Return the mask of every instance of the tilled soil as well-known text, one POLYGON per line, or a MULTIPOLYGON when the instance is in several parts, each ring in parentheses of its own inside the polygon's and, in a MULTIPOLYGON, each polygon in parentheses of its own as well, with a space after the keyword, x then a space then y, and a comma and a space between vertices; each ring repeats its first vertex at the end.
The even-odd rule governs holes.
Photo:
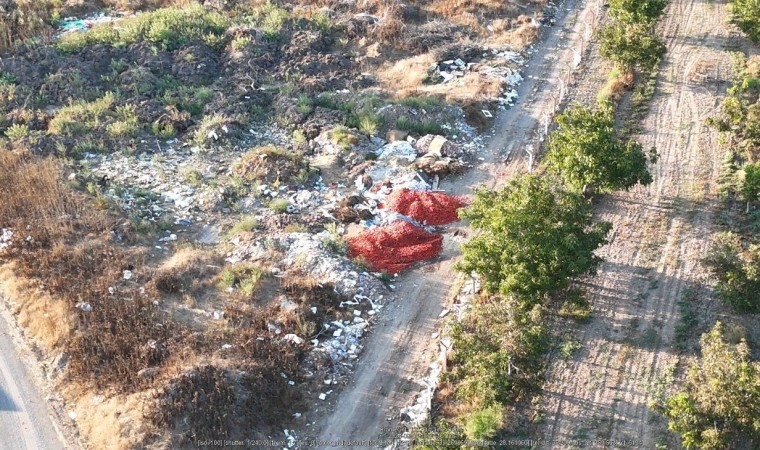
POLYGON ((587 280, 586 286, 594 311, 589 324, 572 333, 582 347, 569 361, 557 359, 551 367, 540 408, 545 415, 543 425, 538 435, 542 448, 621 448, 625 447, 654 448, 657 441, 665 437, 664 423, 649 410, 653 386, 661 380, 664 372, 678 365, 679 357, 674 345, 674 329, 679 319, 677 302, 691 289, 704 285, 706 277, 698 262, 705 253, 710 234, 716 230, 713 218, 716 209, 715 186, 721 152, 716 131, 705 124, 705 119, 718 113, 719 104, 732 75, 733 65, 728 49, 736 44, 736 32, 729 29, 724 2, 700 2, 689 0, 673 0, 659 28, 669 48, 661 67, 655 95, 639 139, 645 147, 656 146, 661 158, 654 167, 654 182, 646 188, 640 187, 605 197, 597 208, 598 218, 613 223, 609 244, 599 252, 605 260, 597 276, 587 280), (707 76, 698 75, 700 61, 710 61, 712 68, 707 76))

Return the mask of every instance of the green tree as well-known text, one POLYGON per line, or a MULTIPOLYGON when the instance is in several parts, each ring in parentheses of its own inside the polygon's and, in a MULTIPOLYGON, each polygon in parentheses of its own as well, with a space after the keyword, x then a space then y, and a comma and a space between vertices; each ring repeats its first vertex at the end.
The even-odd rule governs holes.
POLYGON ((663 13, 665 8, 668 4, 668 0, 610 0, 609 2, 611 15, 620 22, 652 25, 663 13))
POLYGON ((734 15, 734 19, 738 25, 750 38, 756 42, 760 42, 760 0, 733 0, 732 5, 732 10, 734 15))
POLYGON ((747 251, 743 251, 741 240, 735 233, 717 233, 713 238, 703 263, 717 280, 716 290, 722 301, 739 312, 752 313, 760 312, 760 270, 760 247, 752 245, 747 251))
POLYGON ((700 340, 702 348, 701 356, 689 369, 685 389, 667 400, 662 411, 669 419, 669 428, 680 434, 683 446, 688 449, 696 448, 704 449, 743 448, 758 448, 760 441, 760 362, 750 360, 748 345, 743 341, 734 346, 724 341, 722 324, 718 322, 709 333, 704 334, 700 340))
POLYGON ((753 164, 746 164, 744 167, 744 176, 741 185, 740 191, 744 199, 747 203, 746 212, 749 213, 750 205, 753 202, 760 200, 760 163, 753 164))
POLYGON ((585 191, 587 186, 593 185, 600 190, 628 189, 637 183, 648 184, 653 181, 647 167, 648 162, 654 162, 656 156, 646 154, 639 143, 633 140, 623 143, 618 137, 614 129, 614 118, 609 111, 597 111, 581 106, 573 106, 557 117, 558 128, 550 136, 546 158, 548 170, 562 176, 571 186, 585 191))
POLYGON ((626 71, 639 67, 650 68, 656 66, 660 59, 666 51, 666 47, 650 29, 646 24, 617 22, 601 27, 597 33, 600 43, 600 53, 606 58, 614 62, 621 70, 626 71))
POLYGON ((561 190, 546 179, 531 175, 526 175, 511 181, 501 192, 481 190, 476 194, 473 204, 459 214, 480 232, 463 246, 463 257, 457 268, 467 273, 476 272, 482 277, 485 287, 492 292, 536 297, 566 288, 571 277, 592 272, 600 261, 592 252, 606 242, 605 237, 610 229, 609 223, 593 223, 591 207, 580 194, 561 190))

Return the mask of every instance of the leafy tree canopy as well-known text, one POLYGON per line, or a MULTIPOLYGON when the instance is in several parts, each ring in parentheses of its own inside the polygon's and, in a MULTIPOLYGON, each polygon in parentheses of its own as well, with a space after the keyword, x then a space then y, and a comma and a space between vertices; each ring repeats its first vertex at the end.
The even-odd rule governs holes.
POLYGON ((668 3, 668 0, 609 0, 611 15, 621 22, 645 24, 651 25, 663 14, 664 10, 668 3))
POLYGON ((735 16, 735 20, 740 28, 755 42, 760 42, 760 0, 734 0, 732 3, 732 10, 735 16))
POLYGON ((482 190, 478 192, 472 205, 461 212, 461 217, 469 221, 478 234, 463 246, 463 258, 457 268, 467 273, 476 272, 482 277, 485 287, 492 292, 537 297, 566 288, 570 278, 592 272, 600 261, 592 252, 605 243, 605 237, 610 229, 610 223, 593 223, 591 207, 580 194, 561 190, 544 177, 526 175, 512 181, 500 192, 482 190))
POLYGON ((597 33, 600 43, 600 53, 606 58, 612 61, 622 69, 627 71, 636 67, 654 67, 665 53, 666 49, 664 44, 650 29, 646 24, 617 22, 601 27, 597 33))
POLYGON ((551 134, 546 158, 548 170, 559 174, 572 186, 579 189, 592 185, 601 190, 627 189, 637 183, 648 184, 653 181, 647 167, 648 162, 654 161, 655 157, 646 155, 640 144, 633 140, 624 143, 620 141, 614 129, 614 119, 608 111, 597 111, 581 106, 573 106, 557 117, 558 129, 551 134))
POLYGON ((737 312, 754 313, 760 312, 760 264, 760 247, 752 246, 745 252, 740 239, 735 233, 718 233, 713 238, 707 254, 703 262, 717 280, 716 290, 723 302, 734 308, 737 312))
POLYGON ((731 345, 724 340, 722 323, 718 322, 710 332, 701 337, 702 355, 691 367, 687 375, 686 390, 669 398, 665 404, 664 411, 669 420, 669 428, 680 434, 683 446, 688 449, 758 448, 760 441, 760 362, 750 360, 748 345, 743 341, 736 345, 731 345))

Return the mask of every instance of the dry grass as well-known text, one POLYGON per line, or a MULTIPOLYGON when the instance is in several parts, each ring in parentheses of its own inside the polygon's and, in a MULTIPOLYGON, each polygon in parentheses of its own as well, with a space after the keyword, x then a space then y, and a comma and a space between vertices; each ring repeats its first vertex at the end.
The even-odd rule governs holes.
POLYGON ((0 49, 5 49, 13 47, 37 36, 42 36, 48 40, 52 35, 52 29, 47 22, 50 17, 52 10, 51 1, 41 0, 13 0, 0 6, 0 13, 2 17, 0 21, 0 49))

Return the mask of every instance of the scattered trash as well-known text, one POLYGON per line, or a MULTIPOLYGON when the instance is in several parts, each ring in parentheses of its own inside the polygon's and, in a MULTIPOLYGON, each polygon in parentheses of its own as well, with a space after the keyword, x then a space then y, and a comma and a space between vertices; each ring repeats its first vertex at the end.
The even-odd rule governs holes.
POLYGON ((4 250, 12 244, 13 230, 3 228, 0 234, 0 251, 4 250))
POLYGON ((86 302, 78 302, 75 306, 80 309, 84 312, 92 312, 93 309, 90 303, 86 302))
POLYGON ((129 270, 124 270, 123 273, 123 279, 126 280, 130 280, 133 276, 133 272, 129 270))
POLYGON ((297 345, 303 344, 304 340, 301 338, 294 334, 287 334, 282 338, 286 341, 291 342, 297 345))
POLYGON ((326 394, 322 393, 320 393, 319 398, 321 400, 325 400, 326 398, 326 394))

